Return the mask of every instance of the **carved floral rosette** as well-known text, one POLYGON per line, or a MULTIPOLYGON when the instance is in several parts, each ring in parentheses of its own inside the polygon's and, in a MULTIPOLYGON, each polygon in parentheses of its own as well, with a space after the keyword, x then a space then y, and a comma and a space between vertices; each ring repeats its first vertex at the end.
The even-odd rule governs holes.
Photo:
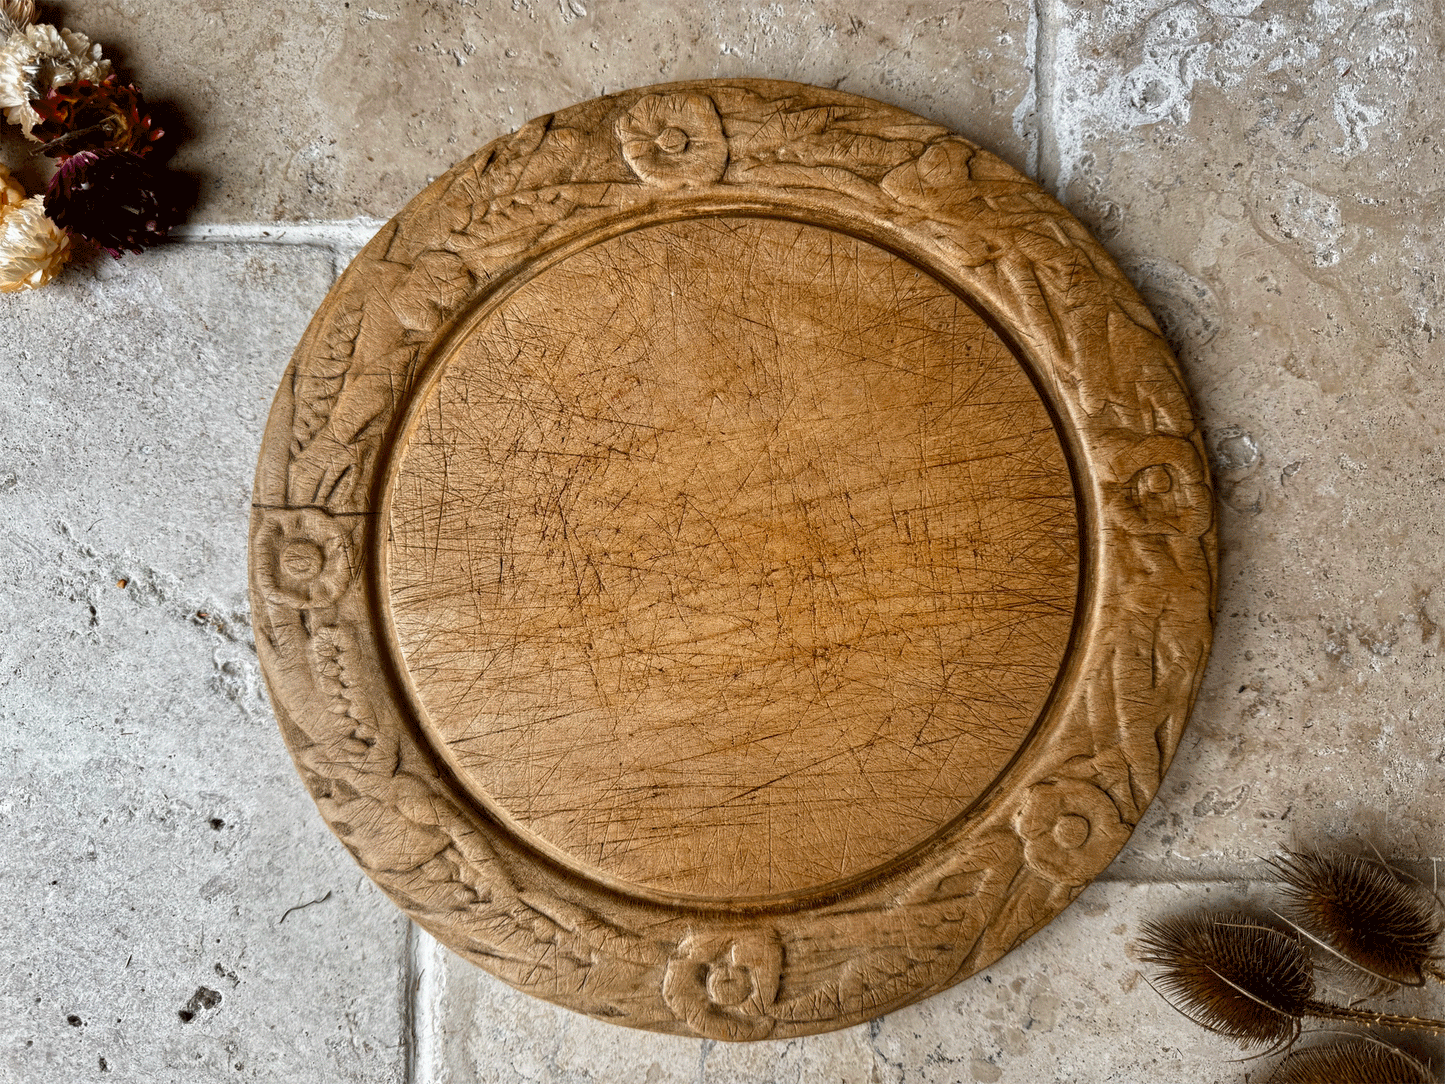
POLYGON ((720 1039, 782 1038, 847 1026, 934 993, 987 966, 1045 924, 1114 858, 1159 785, 1196 695, 1210 640, 1217 559, 1212 495, 1199 433, 1177 367, 1148 310, 1100 246, 1044 191, 994 156, 929 121, 863 98, 777 81, 675 84, 611 95, 532 121, 451 169, 378 233, 332 290, 295 354, 270 414, 255 486, 250 570, 259 650, 285 739, 322 814, 369 875, 425 928, 452 949, 529 993, 620 1024, 720 1039), (905 863, 853 889, 800 909, 758 907, 726 913, 660 905, 588 884, 541 861, 463 794, 410 719, 387 648, 375 632, 379 496, 398 416, 449 334, 509 282, 540 262, 637 225, 721 212, 775 212, 783 204, 797 220, 841 228, 908 257, 1005 327, 1059 421, 1075 469, 1086 564, 1073 647, 1040 727, 988 796, 905 863))

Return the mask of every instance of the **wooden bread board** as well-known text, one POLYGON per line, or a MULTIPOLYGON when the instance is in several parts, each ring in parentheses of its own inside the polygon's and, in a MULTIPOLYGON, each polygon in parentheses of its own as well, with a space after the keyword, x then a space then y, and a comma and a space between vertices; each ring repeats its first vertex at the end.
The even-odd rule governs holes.
POLYGON ((1055 201, 995 157, 930 122, 876 102, 796 84, 731 80, 644 88, 573 106, 489 145, 421 193, 356 259, 320 309, 278 391, 257 471, 250 557, 259 649, 284 735, 324 816, 374 880, 443 943, 528 992, 621 1024, 724 1039, 784 1037, 849 1025, 937 991, 986 966, 1050 919, 1113 858, 1153 795, 1183 728, 1208 653, 1216 566, 1212 497, 1198 430, 1176 366, 1151 316, 1108 256, 1055 201))

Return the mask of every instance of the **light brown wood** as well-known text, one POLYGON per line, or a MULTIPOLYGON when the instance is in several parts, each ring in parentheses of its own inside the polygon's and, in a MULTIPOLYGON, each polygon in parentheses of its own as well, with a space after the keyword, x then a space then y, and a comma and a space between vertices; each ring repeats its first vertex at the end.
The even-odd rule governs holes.
POLYGON ((1018 360, 979 316, 941 283, 886 250, 829 229, 774 219, 722 215, 646 227, 593 245, 537 273, 470 327, 420 396, 399 447, 388 510, 387 598, 405 671, 433 738, 472 792, 537 845, 618 887, 725 903, 816 890, 863 875, 916 847, 971 806, 1019 748, 1052 688, 1070 633, 1078 582, 1078 525, 1068 464, 1048 413, 1018 360))
POLYGON ((487 147, 424 192, 362 252, 318 313, 277 396, 257 472, 251 575, 260 651, 283 731, 321 811, 373 879, 443 942, 526 991, 623 1024, 725 1039, 783 1037, 848 1025, 944 988, 991 962, 1051 918, 1114 856, 1158 786, 1198 686, 1211 630, 1215 559, 1212 500, 1198 432, 1172 358, 1136 294, 1085 231, 1036 186, 956 135, 882 104, 792 84, 745 81, 651 87, 577 105, 487 147))

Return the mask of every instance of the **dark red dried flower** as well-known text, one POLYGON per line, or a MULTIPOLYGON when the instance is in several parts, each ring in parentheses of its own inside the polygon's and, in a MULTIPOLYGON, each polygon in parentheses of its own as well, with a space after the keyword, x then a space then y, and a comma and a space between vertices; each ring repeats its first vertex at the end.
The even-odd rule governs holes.
POLYGON ((126 250, 138 253, 161 240, 182 217, 182 199, 176 176, 129 150, 82 151, 64 160, 49 185, 45 197, 45 214, 62 227, 107 249, 117 259, 126 250))
POLYGON ((132 84, 121 84, 117 76, 111 75, 99 83, 81 80, 53 88, 43 97, 29 102, 41 120, 33 128, 33 136, 44 143, 43 153, 63 160, 81 151, 111 149, 145 155, 165 132, 155 126, 138 89, 132 84))

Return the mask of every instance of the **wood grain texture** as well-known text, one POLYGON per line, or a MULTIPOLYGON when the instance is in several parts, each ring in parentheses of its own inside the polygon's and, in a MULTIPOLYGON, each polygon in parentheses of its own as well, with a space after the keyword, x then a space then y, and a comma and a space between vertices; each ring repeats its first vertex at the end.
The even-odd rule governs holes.
POLYGON ((883 104, 798 85, 740 80, 646 88, 577 105, 487 147, 426 190, 360 254, 317 315, 277 395, 257 472, 251 563, 259 648, 285 736, 322 813, 373 879, 443 942, 529 992, 622 1024, 731 1040, 796 1035, 848 1025, 942 989, 991 962, 1055 915, 1115 855, 1155 791, 1181 732, 1208 652, 1216 564, 1212 501, 1199 435, 1173 360, 1136 294, 1084 230, 1035 185, 958 136, 883 104))
POLYGON ((589 872, 627 886, 720 902, 784 896, 858 877, 914 847, 967 809, 1019 748, 1053 686, 1069 637, 1078 585, 1078 527, 1072 483, 1056 431, 1026 372, 986 323, 944 285, 870 243, 801 223, 727 215, 648 227, 596 244, 539 273, 473 326, 424 393, 398 451, 386 554, 389 603, 409 682, 458 775, 499 814, 589 872))

